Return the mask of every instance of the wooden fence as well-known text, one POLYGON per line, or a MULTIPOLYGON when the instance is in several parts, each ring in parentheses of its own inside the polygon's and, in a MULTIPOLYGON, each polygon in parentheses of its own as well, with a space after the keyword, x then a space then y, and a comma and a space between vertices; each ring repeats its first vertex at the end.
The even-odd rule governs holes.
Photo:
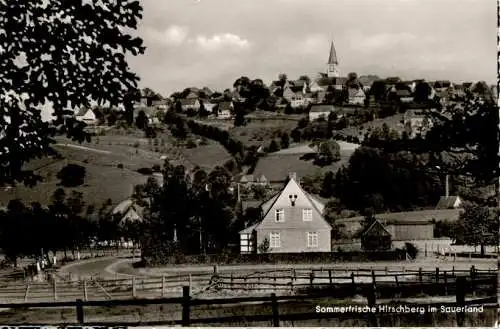
POLYGON ((236 293, 241 290, 254 292, 306 293, 319 289, 335 288, 347 295, 352 295, 365 290, 368 285, 376 286, 384 293, 405 296, 416 290, 433 294, 446 296, 454 292, 457 278, 465 276, 477 283, 475 291, 487 294, 497 286, 490 278, 497 278, 497 270, 476 270, 473 265, 469 270, 444 270, 437 268, 433 271, 414 270, 400 271, 361 269, 337 269, 297 270, 293 269, 261 271, 252 273, 237 273, 221 274, 214 267, 214 272, 197 273, 177 275, 167 275, 155 277, 133 277, 117 279, 90 278, 86 280, 70 280, 54 275, 48 282, 0 282, 0 302, 29 302, 72 301, 79 298, 84 301, 138 298, 161 298, 179 294, 184 286, 189 286, 192 294, 199 294, 211 288, 236 293))
MULTIPOLYGON (((0 304, 1 309, 55 308, 71 307, 76 309, 76 321, 79 325, 96 326, 111 325, 103 322, 95 323, 85 321, 85 308, 90 307, 112 307, 130 305, 141 305, 176 304, 180 306, 180 318, 157 321, 122 323, 113 322, 112 325, 117 325, 133 326, 176 325, 189 326, 193 324, 218 324, 237 323, 243 321, 247 323, 268 321, 275 327, 279 327, 283 321, 299 321, 321 319, 331 319, 337 317, 365 318, 369 326, 376 327, 380 325, 379 318, 383 316, 381 311, 377 307, 377 289, 373 285, 366 293, 367 303, 358 306, 368 306, 373 310, 365 313, 347 310, 343 312, 316 312, 312 311, 299 313, 292 313, 280 311, 288 302, 307 299, 316 299, 337 296, 331 292, 327 294, 314 294, 295 296, 278 296, 274 293, 263 297, 248 297, 205 299, 193 298, 187 285, 182 288, 182 297, 151 299, 92 301, 85 301, 81 299, 69 302, 0 304), (250 314, 201 318, 192 316, 193 307, 201 305, 235 305, 252 304, 270 305, 271 311, 267 315, 264 311, 257 314, 250 314)), ((465 299, 474 284, 473 280, 468 280, 464 277, 459 277, 457 281, 456 297, 454 302, 427 304, 407 304, 411 306, 423 307, 425 314, 432 317, 429 313, 434 308, 445 306, 457 306, 462 307, 476 305, 481 305, 493 308, 498 307, 496 297, 465 299)), ((465 314, 458 312, 456 316, 456 325, 465 326, 465 314)), ((390 310, 383 313, 396 313, 390 310)), ((171 308, 167 312, 172 315, 171 308)), ((345 305, 330 305, 340 307, 345 305)), ((219 311, 217 315, 225 313, 219 311)))

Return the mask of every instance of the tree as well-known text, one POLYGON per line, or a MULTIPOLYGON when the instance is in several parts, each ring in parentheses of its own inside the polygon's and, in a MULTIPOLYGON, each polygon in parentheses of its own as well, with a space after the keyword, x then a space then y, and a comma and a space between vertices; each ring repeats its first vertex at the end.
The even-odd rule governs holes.
POLYGON ((268 151, 269 153, 276 152, 280 150, 279 144, 273 139, 270 143, 268 147, 268 151))
POLYGON ((278 75, 279 87, 283 88, 288 79, 287 75, 285 73, 281 73, 278 75))
POLYGON ((135 121, 136 126, 138 129, 145 130, 148 126, 148 118, 143 110, 140 110, 138 114, 135 121))
POLYGON ((340 147, 337 142, 330 140, 319 143, 319 148, 317 154, 316 160, 318 164, 323 165, 328 165, 336 161, 340 161, 340 147))
POLYGON ((484 256, 485 252, 485 246, 493 246, 498 244, 498 232, 499 230, 498 215, 497 211, 493 211, 486 207, 484 207, 474 204, 466 204, 463 211, 460 215, 456 231, 455 238, 457 244, 464 244, 472 246, 480 246, 481 250, 481 255, 484 256))
POLYGON ((76 187, 84 184, 84 182, 86 175, 86 171, 85 167, 75 164, 70 163, 61 169, 57 174, 57 178, 61 180, 60 184, 65 187, 76 187))
POLYGON ((290 137, 288 133, 287 132, 283 132, 285 133, 282 133, 280 143, 281 148, 284 149, 288 148, 290 144, 290 137))
POLYGON ((142 14, 142 7, 138 1, 119 1, 104 0, 99 2, 59 1, 0 2, 0 8, 3 32, 0 37, 0 49, 8 50, 8 55, 0 58, 3 78, 0 83, 0 106, 3 112, 0 124, 3 128, 0 148, 4 151, 0 156, 0 182, 25 181, 33 177, 32 173, 23 171, 23 164, 37 157, 45 156, 53 152, 51 145, 55 142, 51 137, 55 133, 63 133, 74 140, 82 142, 90 137, 83 132, 84 124, 65 116, 73 114, 69 107, 89 107, 91 100, 116 106, 125 99, 126 94, 137 85, 138 77, 130 71, 126 59, 127 54, 137 55, 145 52, 141 39, 133 37, 126 32, 136 29, 142 14), (47 102, 51 103, 55 119, 53 127, 43 122, 38 107, 47 102))
POLYGON ((417 103, 423 103, 428 102, 432 90, 430 84, 424 81, 423 82, 419 82, 415 87, 414 97, 414 101, 417 103))
POLYGON ((374 96, 374 97, 376 101, 380 101, 384 99, 386 91, 386 83, 382 80, 376 80, 378 81, 374 81, 370 89, 369 94, 370 95, 374 96))

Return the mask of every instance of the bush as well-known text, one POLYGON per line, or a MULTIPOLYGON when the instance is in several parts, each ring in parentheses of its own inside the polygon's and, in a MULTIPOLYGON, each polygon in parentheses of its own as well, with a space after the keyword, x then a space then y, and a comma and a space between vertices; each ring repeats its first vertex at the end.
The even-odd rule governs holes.
POLYGON ((148 176, 153 174, 153 170, 150 168, 140 168, 136 171, 139 173, 144 175, 148 175, 148 176))
POLYGON ((405 242, 405 245, 404 250, 412 259, 416 259, 417 256, 419 251, 417 247, 413 244, 408 242, 405 242))
POLYGON ((86 171, 85 167, 79 165, 73 164, 68 164, 60 170, 57 174, 57 178, 61 180, 60 184, 65 187, 76 187, 84 184, 84 180, 86 175, 86 171))
POLYGON ((186 144, 186 146, 188 149, 192 149, 197 147, 197 146, 196 142, 191 139, 189 139, 186 144))
POLYGON ((117 168, 122 169, 124 168, 123 164, 119 163, 118 165, 117 163, 117 168))

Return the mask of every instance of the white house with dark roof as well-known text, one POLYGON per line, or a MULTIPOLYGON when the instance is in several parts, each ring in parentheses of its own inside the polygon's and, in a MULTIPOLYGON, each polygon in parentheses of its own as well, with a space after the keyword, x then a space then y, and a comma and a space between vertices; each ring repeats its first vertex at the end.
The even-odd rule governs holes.
POLYGON ((245 253, 257 252, 282 253, 321 252, 331 252, 331 225, 323 218, 324 204, 316 198, 304 191, 292 172, 288 182, 281 191, 261 205, 263 215, 259 222, 240 231, 240 252, 245 253), (269 248, 263 251, 261 246, 265 245, 268 241, 269 248))
POLYGON ((181 106, 183 111, 194 110, 198 111, 200 107, 200 103, 198 99, 196 98, 186 98, 180 100, 181 106))
POLYGON ((220 119, 230 119, 232 118, 232 114, 234 107, 233 102, 229 101, 227 101, 219 103, 217 113, 217 117, 220 119))
POLYGON ((138 222, 136 221, 143 222, 143 208, 135 203, 133 200, 128 199, 123 201, 119 204, 113 209, 112 214, 116 216, 116 215, 120 216, 120 224, 122 225, 128 222, 138 222))

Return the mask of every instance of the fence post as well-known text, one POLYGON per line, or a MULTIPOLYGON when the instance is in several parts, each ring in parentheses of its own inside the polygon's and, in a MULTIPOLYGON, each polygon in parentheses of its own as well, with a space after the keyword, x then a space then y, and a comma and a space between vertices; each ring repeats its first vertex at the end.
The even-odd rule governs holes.
POLYGON ((436 273, 435 277, 436 279, 436 283, 439 283, 439 269, 440 268, 436 267, 436 273))
POLYGON ((378 327, 377 315, 376 314, 376 309, 373 313, 371 308, 376 308, 376 292, 376 288, 375 284, 372 284, 369 288, 367 293, 367 297, 368 305, 370 309, 369 316, 369 326, 374 327, 378 327))
POLYGON ((189 275, 189 282, 188 280, 189 284, 189 288, 191 292, 192 290, 192 276, 190 272, 189 275))
POLYGON ((423 278, 422 269, 420 266, 419 271, 419 281, 420 285, 421 293, 423 293, 423 278))
POLYGON ((231 290, 233 286, 233 279, 234 281, 233 277, 233 273, 231 273, 230 278, 230 286, 231 290))
POLYGON ((57 289, 56 282, 55 278, 52 279, 53 285, 53 294, 54 300, 57 300, 57 289))
POLYGON ((164 297, 165 297, 165 292, 166 280, 165 275, 162 276, 161 291, 161 296, 164 297))
POLYGON ((329 270, 328 269, 329 281, 330 286, 331 286, 333 285, 332 272, 333 271, 329 270))
POLYGON ((84 324, 84 316, 83 307, 83 303, 81 299, 77 299, 76 302, 76 310, 77 322, 80 324, 84 324))
POLYGON ((26 286, 25 295, 24 301, 27 302, 28 300, 28 295, 30 286, 29 282, 26 282, 26 286))
POLYGON ((456 276, 455 275, 455 268, 453 264, 452 269, 452 277, 456 276))
POLYGON ((136 298, 136 279, 134 276, 132 279, 132 294, 133 298, 136 298))
POLYGON ((376 281, 375 271, 373 270, 371 271, 372 279, 372 283, 375 287, 376 281))
POLYGON ((215 275, 219 274, 218 273, 218 269, 217 265, 215 265, 213 266, 214 274, 215 275))
POLYGON ((355 295, 357 291, 355 281, 355 276, 354 272, 351 272, 351 280, 353 295, 355 295))
MULTIPOLYGON (((458 307, 461 307, 465 306, 466 283, 466 279, 463 277, 458 277, 456 281, 456 303, 458 307)), ((464 326, 465 322, 465 314, 462 312, 457 312, 456 315, 457 322, 457 326, 462 327, 464 326)))
POLYGON ((272 293, 271 296, 272 309, 273 323, 273 327, 278 327, 280 326, 279 311, 277 298, 275 293, 272 293))
POLYGON ((448 272, 444 271, 444 292, 446 297, 448 294, 448 286, 447 277, 447 273, 448 272))
POLYGON ((395 280, 397 291, 397 295, 399 299, 401 295, 401 293, 399 283, 398 276, 399 275, 395 274, 395 280))
POLYGON ((310 276, 310 286, 313 287, 314 275, 314 271, 311 271, 310 276))
POLYGON ((83 280, 83 284, 84 300, 86 301, 88 300, 87 289, 87 281, 85 280, 83 280))
POLYGON ((190 299, 191 299, 190 295, 190 291, 188 286, 183 286, 183 291, 182 312, 182 326, 186 327, 191 325, 190 324, 190 299))
POLYGON ((475 283, 476 274, 476 270, 474 265, 472 265, 470 269, 471 284, 472 292, 472 293, 475 298, 476 293, 475 290, 476 290, 475 283))
POLYGON ((386 265, 385 269, 385 273, 387 276, 388 272, 388 268, 386 265))

